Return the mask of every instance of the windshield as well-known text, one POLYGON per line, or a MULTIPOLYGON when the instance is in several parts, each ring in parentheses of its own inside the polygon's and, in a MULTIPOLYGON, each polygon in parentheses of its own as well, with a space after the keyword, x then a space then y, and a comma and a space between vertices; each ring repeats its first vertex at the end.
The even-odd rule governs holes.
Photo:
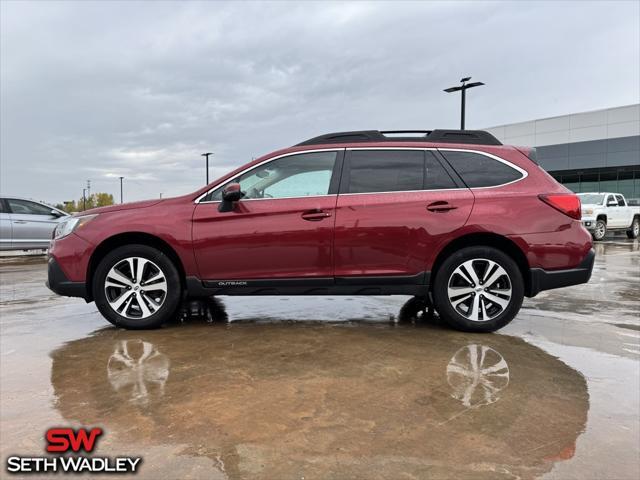
POLYGON ((604 195, 602 194, 579 194, 580 199, 582 204, 589 204, 593 205, 597 204, 601 204, 603 203, 604 195))

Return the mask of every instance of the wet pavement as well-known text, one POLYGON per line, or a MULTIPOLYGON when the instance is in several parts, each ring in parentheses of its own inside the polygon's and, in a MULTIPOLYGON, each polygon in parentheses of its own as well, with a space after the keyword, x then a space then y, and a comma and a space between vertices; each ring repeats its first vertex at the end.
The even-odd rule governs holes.
POLYGON ((105 431, 95 454, 102 456, 143 456, 138 478, 179 479, 451 478, 640 479, 640 243, 614 240, 598 244, 595 268, 590 284, 540 294, 535 299, 526 299, 522 311, 511 324, 496 334, 466 334, 445 329, 437 320, 412 322, 399 313, 408 297, 243 298, 221 297, 216 306, 214 323, 198 320, 169 325, 157 331, 130 332, 110 327, 91 303, 55 296, 42 285, 46 275, 43 259, 0 260, 0 453, 4 469, 8 455, 39 456, 45 451, 44 431, 52 426, 101 426, 105 431))

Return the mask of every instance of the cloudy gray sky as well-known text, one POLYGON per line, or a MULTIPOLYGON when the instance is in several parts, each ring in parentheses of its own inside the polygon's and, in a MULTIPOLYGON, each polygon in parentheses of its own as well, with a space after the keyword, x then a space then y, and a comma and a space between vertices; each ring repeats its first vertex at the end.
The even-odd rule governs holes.
POLYGON ((119 194, 118 176, 125 176, 125 201, 187 193, 204 183, 203 151, 214 151, 212 178, 255 157, 324 132, 352 129, 457 128, 460 98, 441 92, 467 74, 488 85, 471 91, 468 106, 469 129, 639 102, 640 92, 640 1, 565 2, 462 2, 358 3, 82 2, 15 2, 1 1, 1 41, 0 191, 52 202, 80 197, 86 179, 92 179, 92 190, 119 194))

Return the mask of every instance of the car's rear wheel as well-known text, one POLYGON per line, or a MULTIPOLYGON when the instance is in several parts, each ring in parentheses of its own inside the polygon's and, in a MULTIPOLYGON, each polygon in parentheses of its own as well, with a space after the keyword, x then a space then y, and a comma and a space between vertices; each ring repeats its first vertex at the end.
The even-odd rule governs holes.
POLYGON ((640 234, 640 218, 636 217, 633 221, 630 229, 626 231, 627 236, 629 239, 633 239, 637 238, 640 234))
POLYGON ((605 221, 603 220, 597 220, 594 231, 592 232, 592 236, 595 241, 599 241, 603 239, 605 237, 607 230, 607 226, 605 221))
POLYGON ((100 262, 96 270, 93 283, 93 294, 96 305, 104 317, 115 325, 130 329, 145 329, 156 328, 172 318, 178 308, 182 293, 179 273, 175 265, 163 252, 145 245, 128 245, 117 248, 105 256, 100 262))
POLYGON ((521 272, 513 259, 502 251, 489 247, 478 246, 463 248, 446 259, 436 273, 433 290, 435 306, 442 319, 455 329, 471 332, 492 332, 505 326, 513 319, 520 309, 524 295, 524 285, 521 272))

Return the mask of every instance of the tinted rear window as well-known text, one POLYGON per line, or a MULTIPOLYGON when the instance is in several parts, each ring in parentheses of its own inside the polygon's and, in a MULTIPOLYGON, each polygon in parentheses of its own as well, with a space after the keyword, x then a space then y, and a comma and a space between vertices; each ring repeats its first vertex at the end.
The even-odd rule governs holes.
POLYGON ((456 184, 432 152, 427 151, 371 150, 356 151, 350 151, 348 163, 350 165, 347 186, 342 190, 346 193, 368 193, 402 191, 429 190, 456 188, 456 184))
POLYGON ((347 193, 362 193, 419 190, 423 189, 424 169, 424 153, 420 151, 392 151, 388 150, 368 151, 350 151, 349 162, 350 166, 349 179, 347 193))
POLYGON ((451 151, 441 151, 441 152, 467 185, 469 188, 496 186, 511 182, 521 178, 522 174, 513 168, 503 163, 481 154, 471 152, 451 151))
POLYGON ((426 167, 424 189, 428 190, 445 189, 456 188, 457 186, 453 180, 432 152, 427 151, 425 160, 425 169, 426 167))

